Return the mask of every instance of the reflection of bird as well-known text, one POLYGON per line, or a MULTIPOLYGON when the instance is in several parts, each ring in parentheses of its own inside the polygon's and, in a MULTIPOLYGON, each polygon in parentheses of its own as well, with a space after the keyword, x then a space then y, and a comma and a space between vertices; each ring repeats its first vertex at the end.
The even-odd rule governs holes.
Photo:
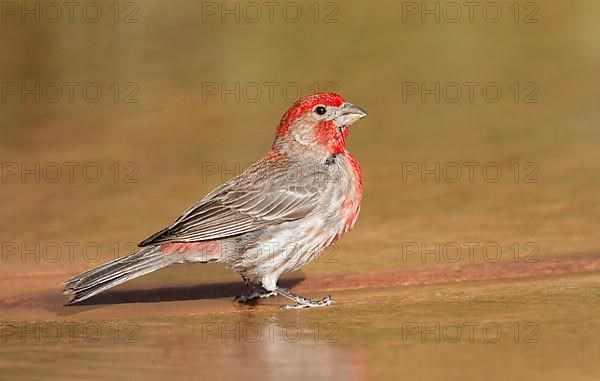
MULTIPOLYGON (((234 321, 218 316, 213 316, 210 320, 196 319, 194 325, 194 333, 173 331, 168 335, 160 336, 158 346, 164 352, 161 357, 169 357, 186 365, 180 368, 184 375, 190 374, 194 379, 245 379, 250 374, 260 375, 261 380, 270 381, 274 380, 297 381, 334 380, 359 381, 372 379, 368 360, 361 349, 338 345, 340 341, 340 323, 321 321, 304 322, 299 317, 286 317, 285 322, 265 320, 250 314, 241 314, 236 316, 234 321)), ((352 319, 362 313, 354 309, 352 319)))
POLYGON ((191 207, 172 224, 140 243, 141 249, 137 252, 92 269, 64 282, 65 293, 71 295, 71 303, 79 302, 122 283, 174 263, 195 262, 213 262, 224 263, 240 274, 250 289, 248 293, 237 298, 240 302, 280 294, 296 302, 292 307, 297 308, 328 305, 334 303, 329 296, 321 300, 303 298, 277 286, 277 281, 282 273, 300 268, 354 226, 360 209, 362 190, 362 176, 357 160, 344 148, 349 126, 367 115, 362 109, 347 102, 339 94, 322 93, 306 97, 294 104, 284 115, 277 130, 275 142, 267 155, 239 175, 219 187, 191 207))

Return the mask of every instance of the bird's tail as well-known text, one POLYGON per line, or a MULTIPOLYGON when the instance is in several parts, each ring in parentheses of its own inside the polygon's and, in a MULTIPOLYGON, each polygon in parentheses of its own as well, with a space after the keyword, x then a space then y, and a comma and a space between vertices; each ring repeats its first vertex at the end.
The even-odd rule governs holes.
POLYGON ((69 304, 74 304, 87 299, 101 292, 125 282, 149 273, 174 263, 178 262, 181 258, 177 255, 168 255, 160 251, 160 246, 151 246, 142 248, 137 252, 120 258, 89 270, 78 275, 64 282, 64 289, 63 293, 71 297, 69 304))

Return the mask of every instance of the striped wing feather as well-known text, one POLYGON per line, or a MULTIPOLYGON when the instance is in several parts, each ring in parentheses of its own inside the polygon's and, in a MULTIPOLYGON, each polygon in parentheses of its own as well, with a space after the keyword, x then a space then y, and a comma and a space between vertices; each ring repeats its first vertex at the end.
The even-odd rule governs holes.
POLYGON ((310 176, 304 176, 288 183, 279 181, 282 174, 280 170, 267 176, 260 176, 256 169, 251 167, 246 172, 224 184, 189 209, 171 225, 141 242, 138 246, 144 246, 172 242, 192 242, 221 239, 254 231, 266 226, 302 218, 308 214, 316 206, 319 191, 310 180, 315 178, 315 172, 310 176))

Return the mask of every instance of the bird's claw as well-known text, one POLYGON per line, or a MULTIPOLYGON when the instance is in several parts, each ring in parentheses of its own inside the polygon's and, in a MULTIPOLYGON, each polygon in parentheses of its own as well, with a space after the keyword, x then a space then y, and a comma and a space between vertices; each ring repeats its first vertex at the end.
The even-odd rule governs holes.
POLYGON ((301 309, 313 307, 323 307, 332 305, 336 303, 331 297, 330 294, 324 298, 319 300, 305 299, 300 303, 292 305, 284 305, 280 306, 280 309, 301 309))
POLYGON ((254 291, 236 296, 234 299, 234 301, 241 304, 245 304, 251 301, 258 299, 267 298, 277 296, 277 292, 275 291, 260 291, 254 290, 254 291))

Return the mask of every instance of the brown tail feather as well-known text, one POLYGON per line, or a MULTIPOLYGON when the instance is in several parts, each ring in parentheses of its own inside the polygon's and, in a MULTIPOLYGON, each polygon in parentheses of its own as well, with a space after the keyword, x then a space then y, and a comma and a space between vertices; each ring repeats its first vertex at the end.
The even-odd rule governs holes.
POLYGON ((71 297, 69 304, 74 304, 87 299, 97 294, 130 280, 136 278, 177 262, 181 259, 176 255, 166 255, 160 251, 160 246, 143 247, 137 252, 89 270, 70 279, 64 282, 64 289, 63 293, 71 297))

